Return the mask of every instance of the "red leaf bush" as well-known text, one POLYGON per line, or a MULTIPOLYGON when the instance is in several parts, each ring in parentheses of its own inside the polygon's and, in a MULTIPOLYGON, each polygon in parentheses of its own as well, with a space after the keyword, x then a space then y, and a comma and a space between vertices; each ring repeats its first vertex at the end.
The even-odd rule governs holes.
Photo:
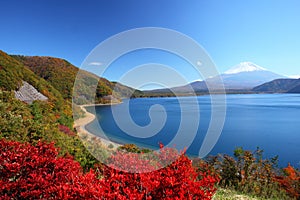
POLYGON ((208 169, 206 170, 198 171, 192 166, 192 162, 188 157, 183 154, 179 154, 173 149, 165 148, 157 155, 159 159, 150 161, 136 154, 119 152, 113 156, 109 165, 104 167, 101 172, 104 176, 101 184, 105 190, 105 198, 110 199, 192 199, 201 199, 206 200, 211 199, 216 190, 215 184, 218 180, 218 176, 212 175, 208 169), (133 166, 135 170, 143 169, 146 171, 154 170, 155 171, 144 173, 131 173, 127 171, 131 171, 133 166), (173 160, 175 156, 177 159, 166 167, 160 168, 160 166, 169 159, 173 160), (158 171, 154 169, 161 168, 158 171), (123 164, 115 166, 119 163, 123 164), (166 155, 170 155, 167 158, 166 155))
POLYGON ((288 166, 285 168, 283 170, 285 174, 284 176, 276 176, 274 179, 275 181, 279 183, 281 187, 285 189, 288 194, 293 198, 298 199, 300 198, 300 175, 299 171, 295 170, 289 163, 288 166))
MULTIPOLYGON (((147 173, 133 173, 125 172, 120 169, 115 169, 113 165, 96 168, 96 173, 94 170, 84 173, 79 163, 74 161, 72 157, 58 157, 58 151, 53 144, 47 144, 39 142, 35 147, 27 143, 22 143, 0 140, 0 198, 3 199, 205 199, 211 199, 216 189, 214 186, 218 178, 209 174, 209 170, 202 170, 197 172, 192 163, 184 154, 178 155, 178 159, 166 167, 156 170, 160 162, 148 161, 135 154, 128 154, 124 158, 124 152, 120 151, 115 154, 111 159, 112 163, 122 163, 122 167, 143 167, 146 171, 155 170, 147 173)), ((168 155, 173 151, 169 151, 168 155)))
POLYGON ((58 153, 53 144, 46 144, 40 142, 35 146, 25 143, 11 142, 0 140, 0 193, 1 199, 61 199, 84 198, 91 198, 101 196, 101 192, 98 191, 100 187, 99 183, 92 171, 88 173, 84 174, 80 165, 70 157, 62 158, 57 157, 58 153))
POLYGON ((70 129, 70 128, 64 125, 59 124, 58 127, 60 131, 70 136, 75 136, 76 134, 71 130, 70 129))

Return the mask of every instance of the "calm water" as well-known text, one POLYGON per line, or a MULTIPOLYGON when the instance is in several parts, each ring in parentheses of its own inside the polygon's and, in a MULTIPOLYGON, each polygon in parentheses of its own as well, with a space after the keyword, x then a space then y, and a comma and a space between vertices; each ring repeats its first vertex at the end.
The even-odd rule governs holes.
MULTIPOLYGON (((244 149, 255 150, 257 146, 264 150, 264 155, 269 158, 279 154, 279 165, 284 166, 289 162, 299 168, 300 166, 300 95, 296 94, 244 94, 242 95, 227 95, 227 108, 224 128, 217 143, 210 153, 214 155, 220 153, 224 153, 232 155, 233 150, 241 145, 244 149)), ((197 97, 198 105, 188 97, 180 97, 180 104, 178 98, 148 98, 125 100, 125 103, 113 106, 100 106, 96 107, 97 119, 85 127, 90 131, 97 135, 104 134, 100 132, 99 124, 107 137, 114 141, 124 143, 134 143, 140 146, 154 149, 158 148, 158 143, 168 144, 176 134, 182 117, 180 108, 185 107, 185 117, 191 123, 195 123, 195 119, 198 112, 197 107, 200 111, 200 120, 196 122, 200 125, 192 144, 188 149, 187 153, 193 155, 197 155, 201 146, 209 125, 211 118, 211 102, 210 96, 202 96, 197 97), (117 112, 120 119, 127 119, 131 117, 134 122, 140 126, 147 126, 151 121, 149 114, 150 107, 156 104, 163 106, 167 114, 167 118, 166 122, 162 128, 156 135, 146 138, 136 137, 130 136, 120 129, 113 118, 112 109, 117 112), (129 105, 130 117, 126 111, 126 103, 128 101, 129 105)), ((152 109, 152 118, 161 118, 162 114, 161 110, 152 109)), ((184 127, 185 134, 190 134, 190 126, 184 127)), ((181 139, 184 140, 184 134, 181 139)), ((92 108, 87 109, 92 111, 92 108)))

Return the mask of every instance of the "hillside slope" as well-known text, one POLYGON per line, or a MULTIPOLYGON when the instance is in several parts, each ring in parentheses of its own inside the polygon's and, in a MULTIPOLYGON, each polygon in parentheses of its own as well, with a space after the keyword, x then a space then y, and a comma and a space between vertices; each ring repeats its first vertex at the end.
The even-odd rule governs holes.
POLYGON ((80 162, 83 167, 89 167, 93 166, 96 160, 83 145, 78 137, 73 131, 73 117, 72 115, 71 102, 65 101, 61 94, 48 82, 38 76, 22 63, 0 50, 0 139, 3 139, 11 141, 28 142, 34 145, 40 141, 44 141, 48 143, 54 142, 56 147, 60 148, 60 155, 64 155, 66 154, 74 156, 76 160, 80 162), (24 85, 24 81, 30 85, 31 90, 35 90, 48 99, 44 101, 23 102, 17 99, 14 91, 20 91, 24 85))
MULTIPOLYGON (((253 91, 257 92, 270 93, 285 93, 290 91, 297 86, 300 85, 300 79, 278 79, 271 81, 258 86, 253 88, 253 91)), ((296 91, 295 89, 294 91, 296 91)))
MULTIPOLYGON (((300 93, 300 83, 298 85, 288 91, 287 91, 287 93, 300 93)), ((299 81, 300 82, 300 81, 299 81)))
POLYGON ((63 96, 65 98, 71 99, 72 94, 72 90, 71 89, 73 86, 74 80, 76 76, 78 69, 65 60, 57 58, 48 57, 32 56, 12 56, 17 59, 21 62, 27 67, 40 77, 44 79, 53 85, 63 96))
POLYGON ((101 78, 91 73, 84 71, 80 70, 80 74, 78 68, 67 61, 59 58, 36 56, 12 56, 21 62, 38 75, 53 85, 63 96, 66 100, 71 100, 73 95, 74 89, 74 83, 76 78, 80 80, 80 87, 76 88, 76 92, 75 96, 82 97, 80 104, 81 103, 89 103, 94 101, 94 99, 96 103, 105 103, 106 99, 105 97, 112 95, 116 98, 124 98, 131 97, 128 95, 134 93, 135 89, 119 84, 113 83, 104 78, 101 78), (95 95, 93 89, 92 85, 97 85, 96 91, 95 95), (97 80, 99 80, 97 84, 96 83, 97 80))
POLYGON ((69 127, 72 127, 73 119, 71 109, 71 104, 66 102, 60 92, 54 88, 51 84, 38 76, 28 68, 26 67, 20 62, 2 51, 0 51, 0 90, 5 92, 14 92, 16 97, 20 97, 19 99, 26 101, 28 99, 27 103, 31 103, 35 98, 39 100, 48 100, 45 102, 37 102, 30 106, 38 105, 43 107, 43 109, 47 109, 47 112, 55 116, 55 118, 51 117, 54 123, 58 122, 69 127), (30 92, 32 92, 31 95, 39 95, 40 99, 32 96, 30 98, 30 92), (25 93, 27 93, 28 97, 24 97, 25 93), (20 98, 23 96, 25 99, 20 98), (25 88, 23 87, 25 82, 25 88))
POLYGON ((15 91, 21 88, 23 81, 27 82, 48 98, 51 103, 57 104, 64 101, 60 93, 53 86, 43 79, 39 77, 33 72, 22 64, 22 63, 0 50, 0 89, 6 91, 15 91))

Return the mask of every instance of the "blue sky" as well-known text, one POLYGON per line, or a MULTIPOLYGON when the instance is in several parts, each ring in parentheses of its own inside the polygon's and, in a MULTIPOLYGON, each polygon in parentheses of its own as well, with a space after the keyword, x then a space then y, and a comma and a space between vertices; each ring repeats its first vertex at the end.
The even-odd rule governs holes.
MULTIPOLYGON (((0 49, 10 54, 35 55, 43 55, 64 58, 79 67, 85 58, 99 43, 116 34, 129 29, 144 27, 160 27, 173 29, 187 35, 197 41, 208 53, 221 73, 229 68, 243 61, 250 61, 270 70, 285 75, 300 75, 300 1, 294 0, 248 0, 243 1, 235 0, 192 0, 188 1, 166 0, 89 0, 85 1, 71 0, 18 0, 2 0, 0 11, 1 22, 0 35, 0 49)), ((157 56, 157 52, 137 52, 136 56, 129 55, 127 59, 121 59, 115 63, 128 69, 132 66, 146 62, 163 62, 166 58, 170 57, 168 64, 186 72, 190 81, 196 78, 184 63, 176 58, 163 54, 157 56)), ((110 79, 118 79, 118 65, 105 76, 110 79)))

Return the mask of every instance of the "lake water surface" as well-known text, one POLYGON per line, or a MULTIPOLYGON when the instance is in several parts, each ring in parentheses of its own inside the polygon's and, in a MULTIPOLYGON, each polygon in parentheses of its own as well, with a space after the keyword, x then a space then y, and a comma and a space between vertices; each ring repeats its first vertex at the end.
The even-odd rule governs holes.
MULTIPOLYGON (((258 147, 264 150, 264 155, 269 158, 278 155, 280 166, 286 166, 289 162, 296 167, 300 167, 300 94, 243 94, 239 95, 226 95, 226 115, 224 127, 218 141, 210 153, 214 155, 221 153, 232 155, 234 149, 240 146, 248 150, 254 150, 258 147)), ((186 153, 197 156, 207 131, 211 118, 211 100, 210 96, 199 96, 197 105, 190 99, 196 97, 179 97, 180 101, 176 98, 143 98, 124 100, 125 103, 112 106, 98 106, 95 108, 97 115, 96 120, 86 126, 87 130, 97 135, 101 136, 103 130, 106 136, 114 141, 122 143, 134 143, 140 146, 148 148, 157 149, 159 143, 168 144, 174 137, 179 127, 182 117, 181 108, 184 107, 186 112, 184 116, 192 124, 198 123, 199 127, 193 140, 186 153), (156 104, 163 106, 167 115, 166 122, 158 133, 150 137, 143 138, 145 133, 141 133, 141 137, 134 137, 121 130, 114 119, 113 112, 117 114, 120 119, 127 119, 131 117, 136 124, 142 127, 147 126, 151 121, 149 114, 149 109, 156 104), (129 104, 130 117, 126 111, 127 101, 129 104), (197 113, 200 114, 200 120, 195 123, 197 113), (102 130, 99 128, 100 124, 102 130)), ((152 109, 152 118, 161 118, 162 114, 162 110, 158 109, 152 109)), ((187 134, 192 134, 189 126, 184 126, 184 135, 180 136, 183 142, 187 134)), ((130 130, 130 123, 127 128, 130 130)))

